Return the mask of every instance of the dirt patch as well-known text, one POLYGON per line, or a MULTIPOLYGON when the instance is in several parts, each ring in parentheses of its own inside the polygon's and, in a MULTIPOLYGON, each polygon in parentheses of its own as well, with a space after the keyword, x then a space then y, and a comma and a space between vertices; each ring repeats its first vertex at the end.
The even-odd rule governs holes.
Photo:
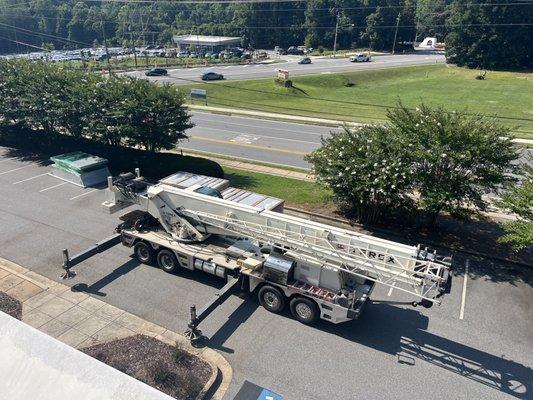
POLYGON ((14 298, 5 293, 0 291, 0 311, 1 311, 17 319, 21 320, 22 316, 22 303, 14 298))
POLYGON ((197 357, 176 346, 171 346, 156 339, 141 334, 81 349, 85 353, 171 396, 179 400, 190 400, 195 399, 209 379, 212 373, 210 365, 197 357))

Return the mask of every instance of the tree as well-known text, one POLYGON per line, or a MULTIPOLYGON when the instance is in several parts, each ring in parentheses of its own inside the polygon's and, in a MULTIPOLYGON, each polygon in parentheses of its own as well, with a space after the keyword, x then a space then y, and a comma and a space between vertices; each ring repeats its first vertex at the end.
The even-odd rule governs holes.
POLYGON ((195 126, 190 122, 190 115, 185 111, 183 95, 170 85, 154 85, 145 80, 123 78, 123 83, 126 88, 126 96, 119 104, 116 111, 119 123, 118 130, 127 137, 126 143, 132 146, 140 146, 154 153, 162 149, 170 149, 175 148, 179 140, 187 138, 185 131, 195 126))
POLYGON ((358 220, 366 222, 374 222, 381 218, 387 210, 397 207, 405 200, 413 178, 412 164, 408 153, 404 149, 405 144, 402 139, 394 135, 395 131, 389 126, 370 125, 351 129, 345 127, 343 131, 322 139, 322 146, 306 157, 307 161, 311 162, 318 181, 330 188, 337 200, 353 209, 358 220))
POLYGON ((424 105, 414 111, 401 105, 389 111, 390 129, 398 136, 405 138, 410 145, 408 149, 414 163, 414 188, 419 197, 419 207, 429 215, 432 226, 442 210, 457 215, 465 215, 476 209, 484 209, 488 203, 481 197, 486 192, 495 190, 509 179, 507 175, 515 169, 510 162, 519 157, 510 137, 510 129, 499 124, 493 118, 464 112, 449 112, 439 107, 434 109, 424 105))
POLYGON ((530 45, 532 34, 532 28, 524 24, 533 20, 533 8, 530 3, 513 4, 517 2, 494 0, 489 1, 483 0, 469 1, 455 0, 450 8, 451 14, 447 21, 449 33, 446 38, 446 50, 447 58, 451 63, 472 68, 499 69, 528 69, 532 67, 533 61, 530 45))
MULTIPOLYGON (((513 186, 502 195, 501 200, 497 202, 497 206, 508 210, 517 215, 517 220, 502 224, 506 234, 500 238, 501 242, 511 244, 514 250, 518 251, 532 245, 533 243, 533 166, 525 164, 523 170, 525 177, 521 186, 513 186)), ((529 156, 529 162, 533 162, 533 157, 529 156)))

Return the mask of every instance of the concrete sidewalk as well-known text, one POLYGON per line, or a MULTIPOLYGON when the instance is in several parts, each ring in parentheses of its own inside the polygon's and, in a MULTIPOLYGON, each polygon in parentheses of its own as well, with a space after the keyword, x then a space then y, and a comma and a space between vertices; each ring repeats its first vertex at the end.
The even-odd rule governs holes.
POLYGON ((232 379, 232 369, 229 363, 217 352, 209 348, 198 349, 191 346, 189 342, 184 336, 136 316, 81 292, 75 292, 68 286, 58 283, 0 257, 0 290, 22 303, 22 321, 31 326, 75 348, 81 348, 138 334, 149 336, 171 345, 179 344, 182 348, 201 358, 213 367, 214 373, 202 392, 202 398, 216 380, 219 373, 221 377, 220 384, 211 398, 222 399, 232 379))
MULTIPOLYGON (((303 123, 327 126, 338 127, 346 125, 349 126, 360 126, 365 124, 348 121, 327 119, 295 115, 266 112, 252 110, 223 107, 204 106, 191 104, 186 105, 189 109, 193 110, 231 115, 236 115, 247 116, 252 118, 267 119, 272 119, 277 121, 281 121, 297 123, 303 123)), ((533 146, 533 139, 515 138, 512 142, 527 146, 533 146)))

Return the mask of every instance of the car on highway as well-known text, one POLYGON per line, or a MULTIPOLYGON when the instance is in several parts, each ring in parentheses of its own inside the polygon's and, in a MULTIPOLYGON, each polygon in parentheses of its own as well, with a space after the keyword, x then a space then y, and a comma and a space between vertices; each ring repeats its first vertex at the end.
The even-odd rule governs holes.
POLYGON ((298 62, 298 64, 311 64, 312 62, 310 58, 308 57, 305 57, 301 58, 298 62))
POLYGON ((153 68, 145 72, 145 75, 148 76, 164 76, 168 75, 168 71, 166 69, 162 68, 153 68))
POLYGON ((371 61, 371 56, 368 54, 360 53, 358 53, 350 57, 350 62, 367 62, 371 61))
POLYGON ((201 78, 203 81, 218 80, 223 80, 224 78, 222 74, 219 74, 215 72, 210 71, 202 74, 201 78))

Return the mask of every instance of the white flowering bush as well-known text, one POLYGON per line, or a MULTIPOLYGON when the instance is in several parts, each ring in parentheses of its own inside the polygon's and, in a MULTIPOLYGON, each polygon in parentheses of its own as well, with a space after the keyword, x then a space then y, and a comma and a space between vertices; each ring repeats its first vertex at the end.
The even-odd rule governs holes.
POLYGON ((322 147, 307 156, 307 160, 313 164, 317 180, 330 187, 336 198, 351 207, 359 220, 373 222, 380 218, 387 208, 393 208, 399 205, 405 197, 411 185, 413 170, 410 158, 403 148, 404 144, 399 140, 391 137, 388 128, 379 126, 362 126, 352 129, 345 128, 342 132, 336 133, 322 140, 322 147))
POLYGON ((518 157, 516 149, 511 142, 509 129, 495 122, 493 118, 461 112, 449 112, 441 108, 431 108, 424 105, 412 110, 400 105, 388 112, 389 122, 382 125, 368 125, 342 131, 323 139, 322 146, 306 158, 312 164, 318 181, 328 186, 338 200, 351 206, 360 220, 370 222, 376 221, 387 211, 399 207, 407 198, 416 199, 418 208, 429 216, 429 221, 432 225, 441 211, 464 215, 466 211, 485 208, 486 204, 482 196, 485 192, 496 189, 509 179, 509 173, 515 169, 510 162, 518 157))

